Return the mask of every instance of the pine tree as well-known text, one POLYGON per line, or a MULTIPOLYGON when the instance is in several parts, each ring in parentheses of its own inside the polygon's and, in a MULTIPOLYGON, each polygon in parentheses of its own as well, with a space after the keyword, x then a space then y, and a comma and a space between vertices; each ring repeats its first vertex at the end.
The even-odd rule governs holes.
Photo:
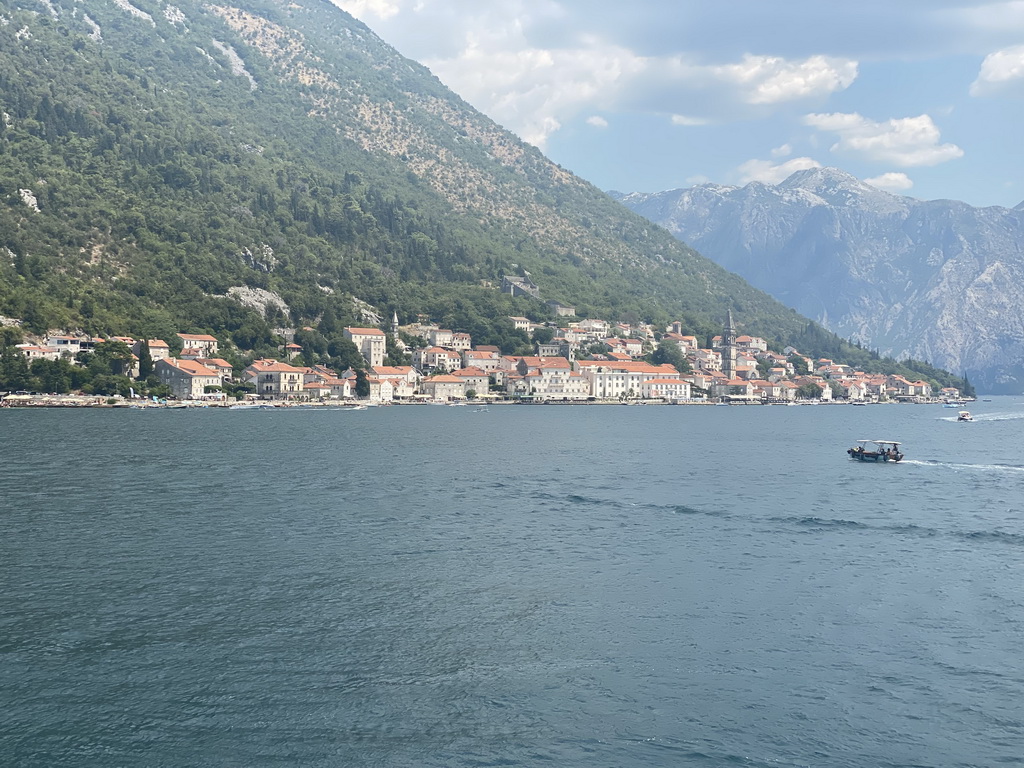
POLYGON ((355 392, 357 397, 362 398, 367 398, 370 394, 370 386, 367 375, 365 370, 361 369, 356 371, 356 383, 355 392))
POLYGON ((155 365, 150 352, 148 344, 148 339, 143 339, 140 345, 138 369, 139 367, 139 374, 136 380, 144 381, 153 373, 155 365))

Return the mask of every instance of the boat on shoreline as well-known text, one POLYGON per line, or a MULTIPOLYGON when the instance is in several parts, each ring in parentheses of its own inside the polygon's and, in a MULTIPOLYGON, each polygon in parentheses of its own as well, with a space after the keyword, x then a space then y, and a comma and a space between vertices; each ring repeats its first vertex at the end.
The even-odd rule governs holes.
POLYGON ((900 442, 888 440, 857 440, 858 445, 847 450, 848 455, 853 459, 864 462, 898 462, 904 458, 904 454, 899 451, 900 442))

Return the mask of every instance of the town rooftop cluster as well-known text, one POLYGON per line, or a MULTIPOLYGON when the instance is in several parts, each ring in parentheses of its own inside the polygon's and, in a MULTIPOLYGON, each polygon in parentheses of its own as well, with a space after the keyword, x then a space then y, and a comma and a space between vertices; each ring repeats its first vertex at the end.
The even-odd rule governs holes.
MULTIPOLYGON (((935 397, 958 398, 960 392, 951 388, 934 394, 929 383, 894 375, 870 374, 827 359, 810 359, 791 347, 775 353, 762 338, 736 333, 730 312, 721 335, 713 337, 710 348, 701 348, 696 337, 684 334, 678 321, 660 332, 649 326, 584 319, 553 327, 551 341, 535 344, 535 356, 504 355, 497 347, 473 344, 470 335, 422 322, 400 328, 396 316, 388 333, 376 328, 347 327, 344 332, 366 359, 367 400, 374 402, 458 401, 473 397, 545 402, 626 401, 695 402, 793 402, 800 398, 827 401, 876 402, 898 400, 926 401, 935 397), (676 345, 692 370, 683 372, 667 363, 656 365, 643 359, 660 342, 676 345), (410 351, 412 365, 384 365, 388 334, 399 348, 410 351), (422 340, 423 346, 407 350, 399 331, 422 340), (590 354, 595 344, 604 352, 590 354)), ((336 371, 322 365, 292 365, 303 348, 291 341, 282 347, 281 359, 257 359, 239 372, 218 355, 219 342, 213 335, 177 333, 182 350, 175 358, 165 340, 116 337, 107 340, 124 342, 138 358, 144 342, 154 363, 154 372, 178 400, 220 400, 224 384, 238 381, 255 386, 254 398, 278 401, 356 400, 357 371, 336 371)), ((71 335, 50 335, 41 345, 23 344, 18 347, 29 360, 71 358, 105 340, 71 335)), ((521 316, 508 318, 516 328, 529 334, 544 326, 521 316)))

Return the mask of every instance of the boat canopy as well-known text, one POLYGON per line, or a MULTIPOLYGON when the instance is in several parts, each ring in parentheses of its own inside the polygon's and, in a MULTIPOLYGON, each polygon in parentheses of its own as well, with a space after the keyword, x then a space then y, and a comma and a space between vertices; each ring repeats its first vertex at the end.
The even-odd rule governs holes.
POLYGON ((901 442, 892 440, 873 440, 863 439, 855 441, 860 444, 873 444, 881 446, 884 445, 888 445, 899 446, 901 442))

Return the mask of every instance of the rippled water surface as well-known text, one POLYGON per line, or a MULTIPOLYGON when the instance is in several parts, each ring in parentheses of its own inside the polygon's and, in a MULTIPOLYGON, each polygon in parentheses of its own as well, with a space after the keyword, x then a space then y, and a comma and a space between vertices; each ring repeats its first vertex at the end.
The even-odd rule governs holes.
POLYGON ((300 409, 262 411, 0 410, 0 765, 43 766, 987 766, 1024 764, 1024 399, 996 398, 973 406, 976 422, 958 425, 954 411, 936 406, 814 407, 491 407, 490 412, 430 406, 345 411, 300 409), (902 439, 908 459, 898 466, 851 463, 844 451, 857 438, 902 439))

